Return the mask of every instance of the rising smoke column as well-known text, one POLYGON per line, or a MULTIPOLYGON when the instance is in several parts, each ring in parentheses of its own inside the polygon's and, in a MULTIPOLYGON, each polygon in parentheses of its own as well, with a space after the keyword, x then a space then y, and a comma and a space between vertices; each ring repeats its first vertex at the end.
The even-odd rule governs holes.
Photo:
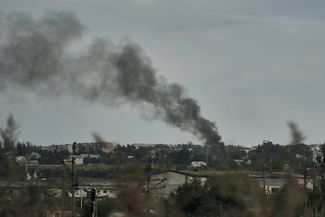
POLYGON ((189 97, 181 85, 174 83, 168 83, 166 78, 157 75, 156 71, 152 66, 151 60, 145 56, 141 48, 137 45, 130 42, 117 46, 108 40, 98 37, 94 39, 87 49, 77 55, 69 53, 70 45, 79 40, 85 31, 83 26, 74 14, 70 12, 51 12, 36 20, 26 14, 14 13, 1 17, 0 46, 0 90, 3 92, 11 90, 14 85, 31 92, 37 96, 50 97, 70 94, 74 97, 80 98, 93 103, 103 104, 109 106, 119 102, 127 102, 137 105, 146 104, 151 106, 152 118, 162 120, 171 125, 195 135, 208 144, 215 145, 222 148, 221 138, 214 123, 202 117, 200 108, 196 100, 189 97))
POLYGON ((290 130, 291 136, 291 140, 290 144, 292 145, 296 145, 303 144, 303 143, 305 139, 305 137, 302 132, 299 128, 296 122, 290 121, 288 122, 287 123, 287 124, 290 130))

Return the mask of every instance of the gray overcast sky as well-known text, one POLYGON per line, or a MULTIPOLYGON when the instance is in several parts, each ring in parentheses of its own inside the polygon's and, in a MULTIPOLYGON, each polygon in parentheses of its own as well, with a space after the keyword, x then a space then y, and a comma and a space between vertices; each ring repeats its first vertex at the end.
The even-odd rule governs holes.
MULTIPOLYGON (((319 143, 325 141, 325 103, 323 99, 325 76, 323 71, 325 67, 325 1, 321 0, 179 0, 0 0, 0 12, 5 13, 16 11, 29 13, 36 18, 50 10, 64 10, 73 11, 87 28, 87 36, 81 40, 79 46, 87 42, 87 38, 98 35, 108 37, 117 44, 123 39, 128 38, 140 45, 151 59, 155 68, 170 81, 183 84, 191 96, 198 100, 204 116, 216 122, 221 136, 226 143, 239 144, 249 146, 256 145, 267 139, 285 145, 290 139, 286 122, 292 120, 297 122, 307 138, 306 143, 319 143)), ((141 119, 141 109, 127 104, 117 108, 111 108, 79 102, 75 103, 64 100, 41 100, 31 97, 23 98, 21 94, 15 93, 0 94, 0 123, 4 124, 9 112, 13 113, 21 126, 21 139, 37 144, 68 143, 75 141, 92 141, 91 132, 98 132, 106 139, 124 144, 136 142, 155 143, 180 143, 190 141, 201 143, 195 137, 158 121, 149 121, 141 119)))

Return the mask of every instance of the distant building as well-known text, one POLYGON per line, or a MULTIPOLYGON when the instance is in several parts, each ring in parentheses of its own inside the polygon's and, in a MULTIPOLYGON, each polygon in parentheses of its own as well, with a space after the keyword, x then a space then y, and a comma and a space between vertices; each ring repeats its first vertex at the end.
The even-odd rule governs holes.
POLYGON ((206 167, 207 166, 206 162, 200 161, 192 161, 191 163, 191 167, 196 168, 202 167, 206 167))
POLYGON ((42 146, 42 150, 46 151, 57 152, 68 151, 67 147, 65 145, 61 145, 51 144, 53 145, 46 146, 42 146))
POLYGON ((28 162, 28 166, 38 166, 39 165, 39 161, 37 160, 29 160, 28 162))
POLYGON ((141 148, 145 148, 154 147, 155 145, 156 144, 151 144, 139 143, 135 143, 131 145, 133 146, 137 149, 141 148))
POLYGON ((87 158, 95 159, 99 159, 100 157, 100 155, 98 154, 80 154, 80 157, 87 158))
POLYGON ((96 142, 92 142, 94 143, 78 143, 72 144, 73 153, 86 153, 97 154, 99 152, 100 148, 100 144, 96 142))
MULTIPOLYGON (((189 171, 174 171, 171 170, 167 171, 161 172, 151 175, 150 178, 150 192, 155 196, 159 197, 166 198, 179 187, 195 179, 199 181, 203 184, 207 181, 207 176, 201 175, 195 172, 189 171)), ((145 189, 143 190, 147 190, 149 189, 145 189)))
POLYGON ((36 160, 41 158, 41 155, 40 154, 36 152, 32 152, 29 156, 30 159, 36 159, 36 160))
POLYGON ((60 207, 55 208, 57 209, 52 208, 46 211, 46 217, 70 217, 72 216, 72 212, 71 209, 69 210, 62 211, 62 208, 60 207))
POLYGON ((26 164, 26 162, 28 162, 28 166, 37 166, 39 165, 39 161, 37 160, 26 160, 29 159, 24 156, 16 156, 16 158, 15 158, 17 163, 22 166, 25 166, 26 164))
POLYGON ((20 165, 24 165, 26 161, 26 157, 24 156, 16 156, 15 158, 17 163, 20 165))
POLYGON ((295 155, 296 159, 305 159, 307 158, 302 155, 298 154, 295 155))
POLYGON ((323 159, 323 155, 320 147, 318 146, 320 145, 314 145, 311 147, 312 155, 312 159, 314 163, 318 163, 318 159, 322 160, 323 159))
POLYGON ((183 149, 184 148, 183 145, 179 144, 172 144, 170 145, 169 145, 172 150, 175 151, 179 151, 183 149))
MULTIPOLYGON (((251 174, 250 177, 256 180, 260 187, 264 188, 264 182, 265 184, 265 192, 270 195, 280 190, 290 179, 295 181, 297 185, 301 187, 302 189, 304 186, 304 179, 303 175, 292 174, 288 173, 269 173, 265 175, 265 178, 262 173, 258 173, 256 174, 251 174)), ((313 188, 313 184, 311 179, 307 179, 307 189, 312 190, 313 188)))
MULTIPOLYGON (((265 180, 265 190, 266 194, 270 195, 278 191, 284 186, 287 181, 286 182, 286 178, 282 177, 266 177, 265 180)), ((264 188, 264 178, 262 177, 256 177, 255 179, 258 183, 261 188, 264 188)))
POLYGON ((242 159, 234 159, 234 163, 235 161, 238 165, 242 165, 245 161, 242 159))
POLYGON ((85 157, 78 155, 70 155, 69 158, 64 160, 65 164, 69 165, 70 164, 71 164, 73 157, 74 159, 75 165, 83 165, 84 163, 84 159, 85 157))
POLYGON ((70 153, 87 153, 96 154, 99 152, 100 148, 100 143, 94 142, 89 143, 85 142, 86 143, 82 143, 64 144, 59 144, 57 145, 55 144, 47 146, 43 146, 42 149, 43 150, 49 151, 56 152, 66 151, 70 153))
MULTIPOLYGON (((97 189, 96 190, 96 198, 116 198, 117 196, 117 188, 109 187, 98 187, 80 186, 75 192, 75 197, 78 198, 85 198, 89 197, 90 191, 93 188, 97 189)), ((68 194, 71 195, 71 193, 68 194)))
POLYGON ((73 145, 71 144, 67 144, 63 145, 65 146, 69 153, 73 153, 73 145))

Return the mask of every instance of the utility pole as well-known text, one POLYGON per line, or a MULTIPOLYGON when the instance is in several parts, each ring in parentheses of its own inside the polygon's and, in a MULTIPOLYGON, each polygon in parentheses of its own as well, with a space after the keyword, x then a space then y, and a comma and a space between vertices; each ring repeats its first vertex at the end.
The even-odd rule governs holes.
POLYGON ((208 167, 208 160, 209 148, 207 143, 206 145, 206 157, 205 155, 206 159, 207 160, 205 160, 208 167))
POLYGON ((83 189, 81 185, 80 186, 80 195, 81 193, 80 202, 80 207, 82 210, 83 206, 83 189))
POLYGON ((152 171, 151 159, 150 161, 147 165, 145 169, 146 178, 145 189, 145 193, 149 195, 150 194, 151 186, 150 182, 151 180, 151 169, 152 171))
POLYGON ((71 172, 69 173, 69 170, 66 165, 63 159, 61 162, 67 171, 67 172, 69 175, 71 180, 71 189, 72 199, 71 203, 72 215, 70 216, 75 217, 76 217, 76 205, 75 194, 76 188, 78 184, 75 175, 75 159, 76 158, 72 157, 70 162, 71 164, 71 172))
POLYGON ((216 202, 219 204, 219 216, 222 217, 223 212, 222 207, 223 203, 219 201, 216 202))
POLYGON ((266 167, 264 163, 263 165, 263 186, 264 194, 265 196, 267 192, 266 191, 266 167))
POLYGON ((90 195, 91 205, 91 209, 92 217, 96 217, 97 215, 97 210, 96 195, 96 189, 94 188, 90 190, 90 195))
POLYGON ((61 215, 64 216, 65 208, 65 198, 64 191, 65 193, 64 182, 64 178, 62 175, 61 180, 62 187, 61 192, 61 197, 62 201, 61 208, 61 215))
MULTIPOLYGON (((318 164, 314 163, 314 167, 313 170, 314 168, 313 179, 313 191, 314 193, 317 192, 318 187, 317 176, 318 176, 317 171, 317 165, 318 164)), ((319 216, 318 215, 317 204, 315 207, 315 217, 319 216)))
POLYGON ((75 192, 76 188, 75 175, 75 159, 76 158, 72 157, 71 162, 71 174, 72 190, 72 217, 76 217, 76 209, 75 192))
POLYGON ((307 169, 305 169, 304 174, 304 214, 305 212, 304 216, 306 216, 307 204, 307 169))

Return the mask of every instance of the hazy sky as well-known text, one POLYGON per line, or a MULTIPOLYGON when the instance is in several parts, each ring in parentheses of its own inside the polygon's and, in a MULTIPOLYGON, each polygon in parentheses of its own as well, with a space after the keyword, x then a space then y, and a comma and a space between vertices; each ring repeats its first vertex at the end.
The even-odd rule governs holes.
MULTIPOLYGON (((192 97, 198 100, 205 117, 216 122, 224 142, 250 146, 259 144, 264 140, 269 140, 283 144, 289 143, 289 132, 286 122, 290 120, 296 121, 305 134, 307 143, 319 143, 325 141, 325 104, 323 95, 325 88, 325 7, 325 0, 174 0, 0 0, 0 13, 27 12, 36 18, 51 10, 59 10, 73 11, 87 28, 86 36, 76 46, 82 47, 90 37, 96 36, 109 37, 116 45, 126 38, 140 45, 152 61, 155 68, 171 82, 181 83, 192 97)), ((39 99, 24 96, 18 91, 10 93, 0 93, 0 125, 4 125, 8 113, 12 112, 20 125, 21 139, 37 144, 70 143, 74 141, 92 141, 91 132, 97 132, 107 140, 124 144, 136 142, 155 143, 181 143, 190 141, 201 143, 194 136, 169 126, 162 122, 144 120, 142 109, 126 104, 116 108, 112 108, 80 102, 70 102, 65 99, 39 99)))

